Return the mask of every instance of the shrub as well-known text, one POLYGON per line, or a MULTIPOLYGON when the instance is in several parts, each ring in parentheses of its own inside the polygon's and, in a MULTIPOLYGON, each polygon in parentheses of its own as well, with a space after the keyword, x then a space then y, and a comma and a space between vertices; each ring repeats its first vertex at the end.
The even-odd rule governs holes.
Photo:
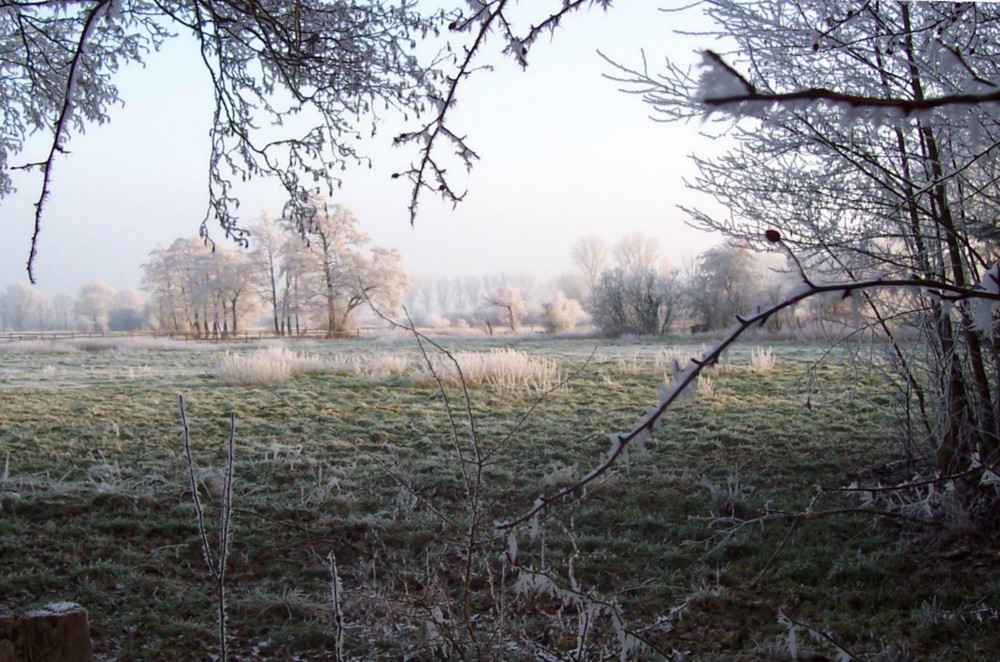
POLYGON ((567 298, 562 292, 558 292, 554 300, 545 304, 542 316, 542 322, 547 333, 560 333, 571 330, 587 319, 587 315, 580 303, 575 299, 567 298))

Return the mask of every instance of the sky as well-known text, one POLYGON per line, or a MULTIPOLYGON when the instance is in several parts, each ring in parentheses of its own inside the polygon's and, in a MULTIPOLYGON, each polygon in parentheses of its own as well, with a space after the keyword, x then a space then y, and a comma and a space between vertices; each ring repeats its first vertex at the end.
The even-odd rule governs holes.
MULTIPOLYGON (((667 56, 681 63, 698 63, 697 49, 712 46, 705 39, 678 35, 673 30, 698 30, 696 14, 660 12, 653 0, 622 0, 606 13, 596 8, 570 14, 552 39, 540 39, 529 54, 529 67, 525 71, 500 56, 494 42, 493 71, 479 73, 464 83, 451 122, 482 158, 463 182, 469 193, 456 209, 425 195, 415 225, 409 224, 409 182, 389 177, 414 159, 414 152, 390 147, 395 130, 389 128, 366 146, 375 166, 348 170, 333 200, 351 209, 377 245, 399 249, 412 276, 433 277, 526 273, 545 280, 571 270, 570 246, 584 236, 598 236, 610 244, 636 231, 657 239, 667 261, 677 266, 720 241, 687 226, 677 204, 712 206, 682 184, 695 173, 688 154, 714 149, 710 140, 699 135, 699 124, 666 124, 650 120, 651 108, 604 76, 615 73, 596 50, 625 65, 640 66, 642 48, 654 72, 667 56)), ((99 278, 116 289, 137 288, 149 252, 180 237, 196 235, 205 210, 211 93, 192 42, 176 38, 147 58, 147 67, 127 67, 115 79, 125 106, 112 109, 110 121, 70 140, 69 155, 57 159, 43 223, 36 268, 39 289, 44 295, 75 294, 84 283, 99 278)), ((17 175, 18 193, 0 201, 0 287, 25 281, 38 176, 17 175)), ((263 213, 280 216, 283 194, 274 183, 256 181, 241 193, 244 224, 251 224, 263 213)), ((222 229, 210 226, 214 238, 223 240, 222 229)))

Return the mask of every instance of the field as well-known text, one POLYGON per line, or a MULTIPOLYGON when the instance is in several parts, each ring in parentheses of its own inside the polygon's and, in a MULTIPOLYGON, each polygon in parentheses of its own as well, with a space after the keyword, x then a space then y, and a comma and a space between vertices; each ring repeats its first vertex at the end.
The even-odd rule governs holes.
MULTIPOLYGON (((184 343, 11 343, 0 346, 0 613, 67 600, 87 607, 96 654, 103 660, 198 660, 218 655, 218 585, 204 559, 179 413, 179 396, 184 396, 196 481, 212 552, 224 499, 230 412, 235 416, 231 546, 224 577, 230 658, 251 659, 618 659, 623 644, 635 659, 759 659, 982 660, 1000 656, 998 548, 977 529, 925 524, 887 511, 882 517, 843 486, 891 481, 899 443, 891 425, 892 396, 883 381, 854 364, 806 343, 762 341, 773 353, 773 367, 747 343, 699 384, 697 399, 677 406, 647 448, 509 537, 492 526, 528 510, 538 496, 568 485, 594 467, 609 447, 608 434, 627 429, 653 401, 672 361, 698 351, 699 346, 642 341, 550 340, 446 340, 467 369, 468 408, 456 379, 439 388, 413 339, 402 335, 381 340, 289 343, 288 348, 184 343), (497 359, 473 370, 474 357, 497 359), (517 368, 498 377, 498 364, 517 368)), ((449 369, 447 358, 434 354, 439 377, 449 369)))

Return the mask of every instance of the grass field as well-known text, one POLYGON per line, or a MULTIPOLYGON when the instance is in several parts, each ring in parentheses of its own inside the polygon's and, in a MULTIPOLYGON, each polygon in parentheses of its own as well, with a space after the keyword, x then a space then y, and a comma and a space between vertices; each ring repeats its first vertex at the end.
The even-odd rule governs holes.
POLYGON ((567 485, 591 469, 608 449, 608 434, 630 427, 653 401, 672 359, 699 348, 640 341, 530 340, 494 346, 480 340, 448 340, 449 348, 470 360, 502 349, 536 377, 505 376, 470 379, 468 413, 455 380, 445 386, 454 424, 412 338, 392 340, 289 344, 290 372, 266 385, 221 376, 244 374, 255 347, 186 344, 141 346, 12 344, 0 347, 0 611, 17 612, 54 601, 74 601, 88 608, 96 654, 103 660, 207 660, 218 653, 214 583, 203 560, 178 414, 178 395, 185 397, 199 491, 212 534, 222 499, 230 411, 236 416, 232 545, 226 575, 230 655, 235 659, 335 659, 342 649, 344 659, 618 659, 623 641, 636 659, 760 659, 983 660, 1000 656, 998 549, 982 532, 872 516, 851 493, 827 492, 815 503, 816 488, 891 480, 875 472, 896 458, 896 435, 888 424, 892 397, 879 380, 833 357, 816 366, 822 347, 772 341, 774 366, 751 367, 752 344, 738 347, 699 387, 699 398, 668 413, 666 427, 638 454, 516 534, 516 544, 492 524, 527 510, 539 495, 567 485))

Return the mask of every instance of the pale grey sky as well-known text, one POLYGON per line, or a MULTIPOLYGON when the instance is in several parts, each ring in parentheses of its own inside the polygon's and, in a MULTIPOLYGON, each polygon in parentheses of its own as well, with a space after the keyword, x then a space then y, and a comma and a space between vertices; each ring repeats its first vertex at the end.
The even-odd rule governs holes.
MULTIPOLYGON (((694 172, 686 155, 712 149, 711 142, 699 137, 697 125, 667 125, 649 120, 650 108, 601 75, 612 70, 596 53, 597 49, 625 64, 639 65, 641 47, 654 71, 667 55, 692 64, 699 61, 693 50, 712 46, 703 39, 677 36, 673 29, 694 30, 695 13, 662 13, 653 0, 620 2, 606 14, 595 9, 570 15, 553 40, 535 44, 526 72, 498 57, 496 71, 480 73, 465 83, 452 121, 482 158, 468 178, 468 197, 456 210, 425 196, 415 227, 410 227, 407 208, 410 191, 405 179, 391 180, 389 174, 404 169, 414 153, 390 148, 394 131, 390 126, 370 144, 375 168, 350 170, 334 200, 352 209, 378 245, 399 248, 411 274, 439 276, 523 272, 549 278, 570 269, 569 246, 583 235, 597 235, 611 242, 636 231, 658 238, 674 265, 714 244, 718 239, 688 229, 675 205, 699 200, 683 188, 681 178, 694 172)), ((75 293, 87 281, 98 277, 117 289, 139 286, 140 266, 153 248, 196 233, 205 209, 210 89, 191 43, 176 39, 148 58, 147 68, 127 68, 116 80, 126 107, 113 109, 110 124, 93 128, 69 142, 70 155, 57 161, 40 244, 36 270, 42 294, 75 293)), ((18 175, 19 194, 0 201, 0 287, 27 279, 24 267, 29 248, 33 203, 38 194, 38 177, 18 175)), ((283 201, 277 186, 256 181, 240 194, 247 224, 264 212, 279 216, 283 201)))

